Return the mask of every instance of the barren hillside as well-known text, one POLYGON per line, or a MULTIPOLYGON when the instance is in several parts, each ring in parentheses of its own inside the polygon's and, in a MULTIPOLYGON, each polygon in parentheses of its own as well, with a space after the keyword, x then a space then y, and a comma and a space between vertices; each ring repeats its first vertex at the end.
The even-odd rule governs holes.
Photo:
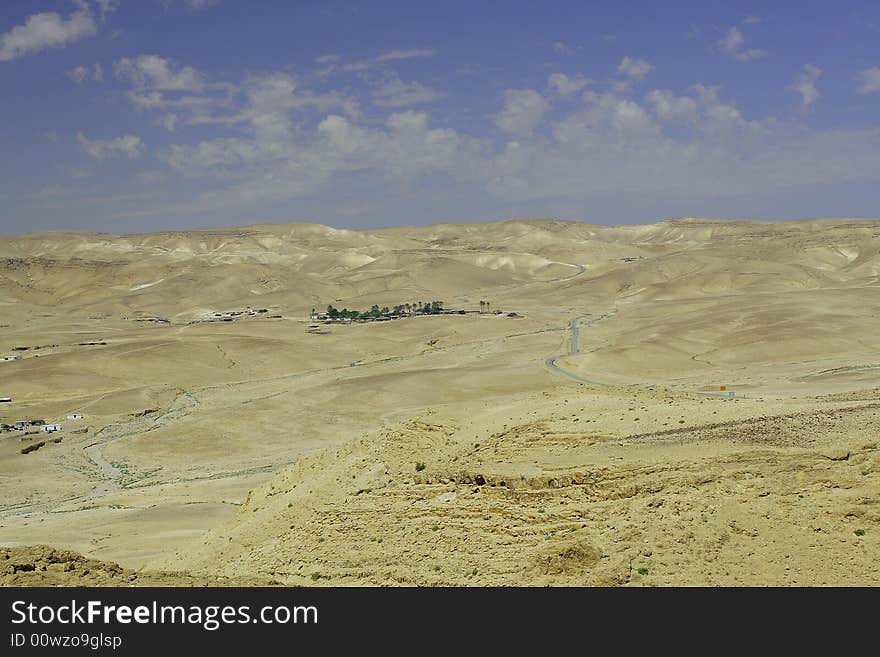
POLYGON ((63 425, 57 433, 0 431, 0 545, 47 544, 163 577, 224 577, 290 584, 877 584, 880 390, 880 220, 828 219, 785 223, 678 218, 650 225, 609 227, 575 222, 531 219, 355 231, 295 223, 129 236, 87 233, 40 233, 0 239, 0 356, 19 356, 0 365, 0 423, 39 419, 63 425), (349 324, 308 317, 312 309, 417 306, 438 299, 457 314, 417 314, 349 324))

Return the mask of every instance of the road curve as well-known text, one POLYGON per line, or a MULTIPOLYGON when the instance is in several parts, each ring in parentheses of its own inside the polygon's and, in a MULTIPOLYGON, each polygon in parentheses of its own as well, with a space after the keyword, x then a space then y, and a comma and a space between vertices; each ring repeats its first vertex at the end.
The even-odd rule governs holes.
MULTIPOLYGON (((576 317, 569 322, 570 339, 569 352, 548 358, 544 362, 545 366, 551 371, 561 374, 576 381, 592 385, 598 385, 603 386, 608 384, 583 377, 571 371, 561 367, 556 364, 557 360, 564 357, 576 355, 579 351, 579 328, 578 324, 582 319, 592 316, 592 313, 586 313, 576 317)), ((605 318, 614 313, 612 312, 591 321, 597 321, 605 318)))
MULTIPOLYGON (((544 364, 551 371, 560 374, 578 382, 593 385, 608 386, 608 383, 585 378, 576 373, 561 367, 557 365, 556 361, 561 358, 576 355, 579 351, 579 328, 578 323, 585 318, 591 316, 591 313, 586 313, 576 317, 569 322, 570 340, 569 352, 545 359, 544 364)), ((706 396, 729 398, 734 397, 729 392, 700 391, 691 391, 695 394, 706 396)), ((614 310, 592 320, 590 324, 604 319, 614 314, 614 310)), ((746 395, 736 394, 735 399, 754 399, 746 395)))

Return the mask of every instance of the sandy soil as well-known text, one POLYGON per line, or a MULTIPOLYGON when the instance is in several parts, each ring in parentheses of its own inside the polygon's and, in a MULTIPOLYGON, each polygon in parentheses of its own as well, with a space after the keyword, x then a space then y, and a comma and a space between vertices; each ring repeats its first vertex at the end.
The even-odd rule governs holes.
POLYGON ((41 543, 121 566, 112 580, 190 584, 215 580, 306 585, 763 585, 876 584, 880 524, 880 335, 877 331, 880 221, 833 220, 763 223, 688 219, 617 228, 534 220, 354 232, 301 223, 123 237, 91 234, 39 234, 0 239, 0 354, 22 357, 0 365, 0 422, 43 417, 65 427, 36 449, 46 435, 0 432, 0 541, 28 569, 4 571, 4 584, 107 584, 110 577, 85 578, 47 560, 41 543), (308 327, 312 307, 365 308, 436 299, 474 312, 485 299, 496 309, 520 314, 417 317, 382 323, 308 327), (268 312, 221 322, 214 314, 250 308, 268 312))

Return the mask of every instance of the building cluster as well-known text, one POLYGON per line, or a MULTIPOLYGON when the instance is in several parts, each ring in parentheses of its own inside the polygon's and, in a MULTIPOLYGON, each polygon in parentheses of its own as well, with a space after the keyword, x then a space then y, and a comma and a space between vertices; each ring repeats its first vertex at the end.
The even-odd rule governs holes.
MULTIPOLYGON (((221 321, 224 322, 232 322, 245 317, 265 316, 269 312, 269 308, 256 308, 248 307, 243 310, 220 312, 215 312, 205 319, 192 320, 188 324, 208 323, 221 321)), ((271 316, 277 318, 281 316, 276 315, 271 316)))
MULTIPOLYGON (((0 431, 25 431, 35 428, 39 431, 47 433, 54 433, 62 430, 64 425, 54 422, 48 422, 43 419, 31 419, 29 420, 20 420, 10 424, 0 423, 0 431)), ((79 413, 71 413, 66 416, 67 419, 73 421, 83 419, 83 415, 79 413)))

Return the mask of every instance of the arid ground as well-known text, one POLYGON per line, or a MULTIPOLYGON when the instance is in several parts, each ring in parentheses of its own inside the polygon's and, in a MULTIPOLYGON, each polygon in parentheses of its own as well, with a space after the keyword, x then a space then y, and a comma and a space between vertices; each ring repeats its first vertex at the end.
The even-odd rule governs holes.
POLYGON ((0 356, 20 356, 0 367, 0 423, 40 418, 63 426, 59 432, 0 431, 0 584, 561 585, 877 585, 880 576, 880 220, 743 221, 680 219, 622 228, 541 219, 347 232, 315 224, 281 224, 120 237, 87 233, 43 233, 0 239, 0 356), (468 314, 409 317, 386 322, 325 324, 308 319, 312 308, 365 309, 434 300, 468 314))

